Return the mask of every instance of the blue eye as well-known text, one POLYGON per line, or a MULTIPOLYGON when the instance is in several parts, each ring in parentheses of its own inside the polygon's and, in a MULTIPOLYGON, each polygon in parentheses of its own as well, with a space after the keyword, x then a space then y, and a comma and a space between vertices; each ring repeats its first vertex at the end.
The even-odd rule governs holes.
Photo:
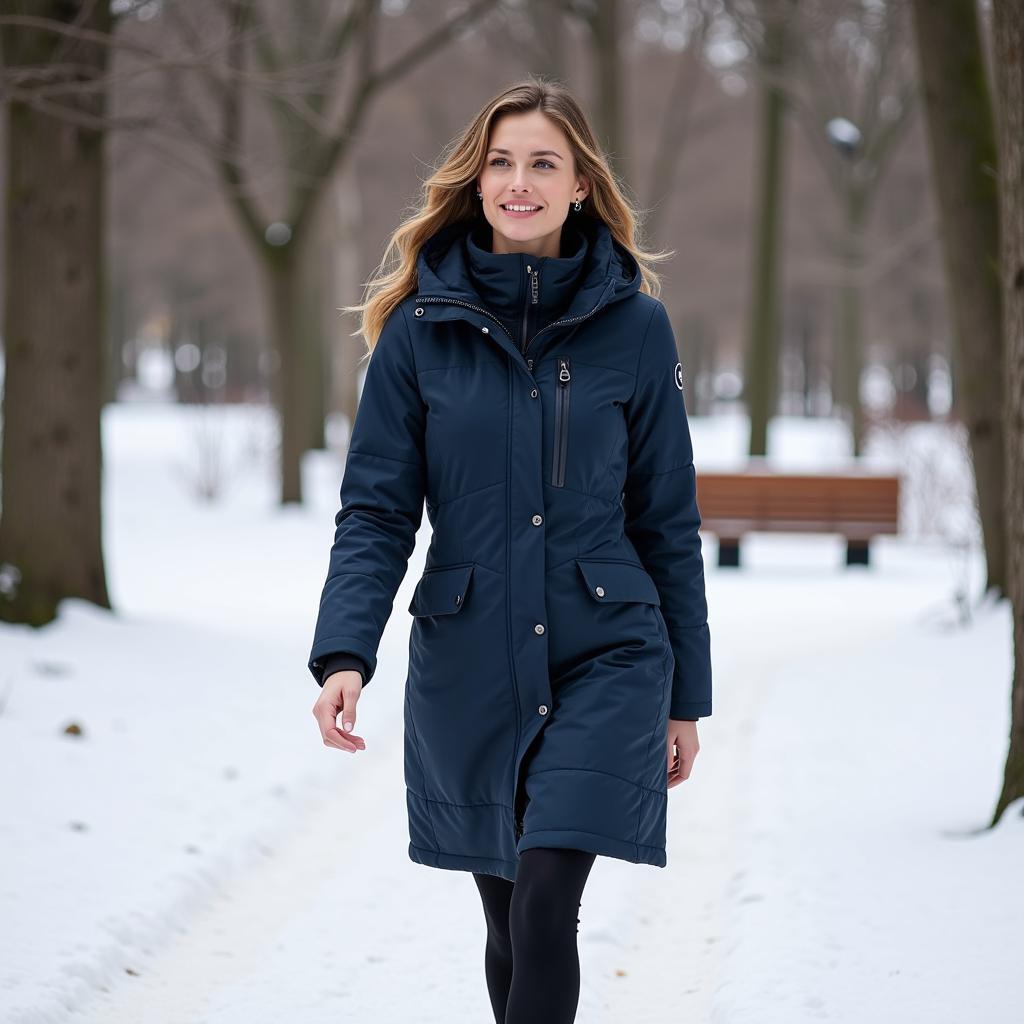
MULTIPOLYGON (((546 164, 549 168, 554 169, 554 165, 549 161, 544 159, 541 159, 535 162, 539 164, 541 163, 546 164)), ((495 165, 500 161, 505 162, 505 158, 499 157, 490 161, 491 166, 495 165)))

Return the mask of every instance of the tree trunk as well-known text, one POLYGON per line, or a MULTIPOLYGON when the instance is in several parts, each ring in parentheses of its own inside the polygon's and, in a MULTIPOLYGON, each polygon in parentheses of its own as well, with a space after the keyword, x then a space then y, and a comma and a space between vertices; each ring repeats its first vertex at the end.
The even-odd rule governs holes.
POLYGON ((756 239, 753 266, 753 293, 750 311, 749 338, 743 387, 750 421, 749 454, 753 456, 767 455, 767 424, 775 409, 778 394, 780 226, 783 172, 782 166, 785 99, 776 81, 785 63, 786 20, 782 15, 765 13, 765 44, 760 59, 762 70, 761 99, 756 239))
MULTIPOLYGON (((334 397, 329 408, 342 412, 347 420, 349 435, 357 412, 359 392, 359 376, 366 347, 362 337, 351 337, 356 322, 350 315, 341 313, 339 307, 361 301, 362 269, 369 258, 362 241, 366 234, 362 216, 364 207, 360 191, 359 178, 353 162, 339 178, 333 192, 333 208, 332 223, 336 225, 333 293, 338 299, 331 303, 330 312, 334 318, 330 337, 337 340, 332 346, 333 358, 328 361, 331 388, 329 393, 334 397)), ((346 436, 345 453, 349 445, 346 436)))
POLYGON ((539 52, 535 66, 536 72, 563 82, 567 81, 567 36, 562 5, 548 0, 529 0, 527 6, 528 18, 536 30, 535 44, 539 52))
MULTIPOLYGON (((2 513, 0 517, 0 619, 39 626, 55 618, 59 601, 72 595, 109 608, 101 539, 101 413, 105 376, 104 129, 49 114, 20 99, 7 103, 7 165, 4 339, 6 348, 2 457, 2 513)), ((109 45, 47 30, 17 26, 0 31, 5 64, 11 67, 57 63, 70 68, 90 88, 65 100, 86 120, 105 116, 106 87, 92 88, 106 73, 109 45)), ((110 33, 110 4, 52 1, 16 4, 18 10, 97 33, 110 33)))
POLYGON ((304 352, 306 339, 297 331, 299 302, 301 291, 298 251, 294 242, 273 250, 266 250, 263 265, 267 286, 271 340, 276 357, 271 386, 271 392, 279 426, 280 499, 282 504, 302 501, 301 476, 301 459, 308 437, 307 422, 304 411, 304 400, 306 396, 307 364, 304 352))
POLYGON ((863 242, 867 200, 867 194, 851 182, 845 199, 844 222, 846 234, 843 258, 846 278, 840 289, 839 316, 839 345, 838 362, 841 403, 848 413, 852 455, 859 456, 862 452, 865 427, 865 418, 860 393, 860 385, 863 368, 862 291, 860 276, 864 263, 863 242))
POLYGON ((987 566, 986 589, 1005 590, 1005 529, 1003 520, 1004 452, 1002 377, 993 369, 1001 365, 1003 347, 999 271, 999 207, 995 129, 974 0, 954 0, 940 5, 928 0, 914 0, 915 30, 933 175, 942 226, 941 235, 957 353, 958 397, 969 435, 987 566))
POLYGON ((1004 316, 1005 438, 1005 519, 1007 538, 1007 589, 1013 613, 1014 675, 1012 687, 1010 741, 1004 772, 1004 785, 994 814, 994 824, 1012 801, 1024 797, 1024 9, 1018 0, 994 0, 993 24, 1000 147, 1001 216, 1001 260, 1004 316))
POLYGON ((305 429, 303 449, 322 449, 325 445, 325 424, 327 389, 327 315, 329 284, 330 256, 327 233, 320 222, 313 229, 302 254, 301 295, 299 310, 299 347, 307 380, 303 404, 305 429))
POLYGON ((591 22, 593 54, 594 87, 596 123, 600 141, 607 153, 615 174, 623 183, 632 180, 623 113, 624 105, 624 78, 622 74, 623 18, 619 0, 595 0, 591 22))

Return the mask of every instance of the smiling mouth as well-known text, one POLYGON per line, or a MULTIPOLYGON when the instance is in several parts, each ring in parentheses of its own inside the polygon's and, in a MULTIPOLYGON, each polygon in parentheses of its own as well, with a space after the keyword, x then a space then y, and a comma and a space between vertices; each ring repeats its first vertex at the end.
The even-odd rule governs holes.
POLYGON ((509 212, 537 212, 543 208, 543 207, 533 204, 510 204, 502 203, 498 205, 503 209, 509 210, 509 212), (527 210, 510 210, 510 205, 522 205, 531 207, 527 210))

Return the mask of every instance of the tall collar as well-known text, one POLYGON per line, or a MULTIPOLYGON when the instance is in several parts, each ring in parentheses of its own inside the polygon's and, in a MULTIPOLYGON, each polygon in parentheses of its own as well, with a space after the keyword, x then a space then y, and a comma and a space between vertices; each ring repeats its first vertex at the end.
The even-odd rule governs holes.
POLYGON ((486 307, 502 319, 514 322, 522 318, 526 306, 535 297, 537 301, 531 308, 531 321, 538 329, 557 319, 568 307, 581 281, 588 247, 588 237, 569 219, 561 231, 561 251, 559 256, 535 256, 523 252, 496 253, 491 250, 493 234, 492 228, 486 221, 473 225, 462 237, 463 257, 471 282, 486 307))
MULTIPOLYGON (((497 254, 490 251, 489 225, 482 220, 460 221, 443 226, 422 244, 417 257, 418 297, 443 301, 425 307, 427 319, 450 319, 459 315, 459 305, 476 307, 502 319, 520 319, 527 296, 526 266, 542 261, 523 253, 497 254), (491 307, 497 302, 501 309, 491 307)), ((642 278, 639 265, 631 251, 619 244, 604 221, 584 213, 571 215, 563 227, 563 250, 559 257, 542 257, 544 269, 538 274, 539 299, 548 315, 558 306, 557 319, 579 320, 594 313, 604 305, 623 300, 640 289, 642 278)))

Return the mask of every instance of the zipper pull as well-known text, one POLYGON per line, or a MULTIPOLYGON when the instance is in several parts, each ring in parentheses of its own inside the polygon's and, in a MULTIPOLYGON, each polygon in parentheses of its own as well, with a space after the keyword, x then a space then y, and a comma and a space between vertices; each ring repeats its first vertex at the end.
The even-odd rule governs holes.
POLYGON ((538 270, 534 269, 532 272, 532 304, 538 304, 538 293, 539 289, 538 278, 538 270))
POLYGON ((559 357, 558 361, 559 367, 559 381, 564 384, 568 384, 571 378, 570 373, 570 368, 569 357, 559 357))

